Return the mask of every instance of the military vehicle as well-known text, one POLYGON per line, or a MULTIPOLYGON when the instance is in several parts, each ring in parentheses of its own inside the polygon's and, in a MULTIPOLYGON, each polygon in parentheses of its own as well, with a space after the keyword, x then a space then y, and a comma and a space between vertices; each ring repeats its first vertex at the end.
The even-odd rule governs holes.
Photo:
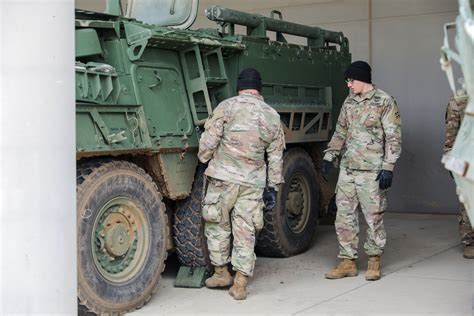
POLYGON ((257 250, 261 255, 287 257, 306 251, 315 232, 320 206, 320 176, 315 172, 322 146, 328 141, 347 91, 342 73, 351 60, 347 38, 341 33, 284 21, 280 12, 272 11, 270 17, 246 13, 215 6, 206 11, 207 17, 217 23, 214 29, 187 30, 196 17, 198 1, 155 0, 143 1, 77 1, 75 22, 76 52, 75 74, 76 80, 77 211, 78 292, 79 303, 98 314, 118 314, 132 311, 147 302, 156 289, 169 251, 175 251, 182 265, 210 267, 201 220, 201 205, 204 167, 197 160, 198 139, 205 121, 219 102, 236 94, 236 83, 239 72, 244 68, 253 67, 259 70, 263 79, 262 93, 266 101, 280 113, 287 146, 284 156, 284 183, 279 190, 277 205, 274 209, 265 211, 265 228, 258 234, 257 250), (305 43, 288 44, 287 34, 305 43))
POLYGON ((450 152, 443 156, 442 161, 447 169, 453 174, 457 187, 457 192, 459 199, 464 205, 466 209, 472 226, 474 223, 474 14, 473 10, 474 6, 474 2, 467 0, 459 0, 459 14, 455 23, 449 23, 445 25, 445 36, 441 59, 442 69, 446 71, 449 83, 455 98, 464 97, 466 93, 469 97, 469 102, 465 109, 465 114, 455 141, 453 148, 450 152), (460 65, 463 76, 463 84, 460 88, 456 86, 455 78, 453 68, 451 63, 452 59, 460 65), (449 35, 448 31, 453 28, 456 29, 455 45, 458 51, 456 51, 450 47, 449 35))

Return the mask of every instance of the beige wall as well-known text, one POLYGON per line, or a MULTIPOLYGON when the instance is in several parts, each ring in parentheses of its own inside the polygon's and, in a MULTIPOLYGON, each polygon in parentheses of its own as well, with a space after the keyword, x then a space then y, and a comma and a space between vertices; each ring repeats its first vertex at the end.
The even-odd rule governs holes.
POLYGON ((401 110, 403 122, 403 151, 402 156, 395 170, 394 186, 390 193, 389 209, 393 211, 418 212, 457 212, 457 201, 453 183, 440 163, 444 134, 444 118, 445 106, 450 94, 446 78, 439 66, 439 53, 443 38, 443 24, 454 20, 457 13, 457 1, 453 0, 295 0, 291 1, 279 0, 238 1, 232 0, 200 0, 199 16, 194 27, 214 27, 214 23, 205 18, 204 9, 215 4, 230 8, 269 16, 270 10, 275 9, 281 11, 285 20, 342 32, 349 38, 353 60, 365 60, 370 62, 373 67, 373 81, 382 89, 393 95, 397 100, 401 110))

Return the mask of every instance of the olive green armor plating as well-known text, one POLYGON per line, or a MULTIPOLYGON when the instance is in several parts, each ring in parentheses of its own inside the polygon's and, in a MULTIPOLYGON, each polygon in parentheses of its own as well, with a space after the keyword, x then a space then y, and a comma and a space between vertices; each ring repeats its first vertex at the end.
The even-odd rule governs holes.
MULTIPOLYGON (((220 102, 236 94, 236 83, 239 72, 246 67, 256 68, 263 77, 262 94, 266 102, 279 112, 287 145, 284 161, 285 183, 279 193, 277 207, 265 215, 266 226, 259 235, 257 248, 261 254, 276 256, 290 256, 305 250, 315 229, 319 206, 319 187, 313 163, 319 155, 319 144, 328 141, 347 91, 342 73, 351 60, 347 38, 340 33, 283 21, 281 12, 273 11, 269 17, 216 7, 206 10, 207 17, 217 22, 219 29, 185 30, 170 26, 160 26, 135 16, 131 0, 124 15, 118 1, 109 0, 101 13, 76 9, 76 139, 78 174, 78 281, 79 302, 95 312, 117 314, 133 310, 143 305, 155 290, 168 251, 175 249, 181 263, 191 266, 207 266, 209 262, 202 233, 200 212, 203 178, 197 159, 198 139, 206 119, 220 102), (289 44, 284 34, 297 36, 307 42, 303 44, 289 44), (237 34, 237 28, 245 29, 246 34, 237 34)), ((177 2, 170 0, 157 0, 171 15, 180 10, 177 2)), ((193 20, 198 1, 190 1, 189 20, 193 20)))

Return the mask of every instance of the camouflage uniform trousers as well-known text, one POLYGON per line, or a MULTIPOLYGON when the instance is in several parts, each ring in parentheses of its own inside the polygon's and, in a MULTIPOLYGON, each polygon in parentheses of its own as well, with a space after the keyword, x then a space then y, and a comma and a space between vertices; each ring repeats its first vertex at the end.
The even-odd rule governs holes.
POLYGON ((263 226, 263 202, 262 198, 263 192, 262 188, 251 187, 218 180, 210 177, 209 184, 206 195, 203 202, 203 218, 205 221, 204 230, 207 242, 211 263, 215 266, 222 266, 231 261, 234 270, 239 271, 245 275, 252 276, 253 274, 256 257, 254 250, 256 234, 263 226), (231 237, 232 233, 233 239, 232 255, 230 259, 231 237))
POLYGON ((340 252, 338 257, 343 258, 354 259, 358 257, 359 227, 358 205, 360 204, 363 214, 368 225, 367 234, 367 240, 364 245, 365 252, 370 256, 378 256, 382 255, 386 241, 386 234, 383 224, 383 214, 387 205, 386 190, 379 190, 379 181, 375 181, 378 171, 371 171, 348 169, 341 167, 338 181, 336 189, 336 195, 337 213, 335 222, 335 226, 338 239, 340 252))
POLYGON ((462 238, 462 243, 466 245, 474 245, 474 231, 472 227, 466 211, 465 207, 461 202, 461 211, 459 217, 459 228, 460 234, 462 238))

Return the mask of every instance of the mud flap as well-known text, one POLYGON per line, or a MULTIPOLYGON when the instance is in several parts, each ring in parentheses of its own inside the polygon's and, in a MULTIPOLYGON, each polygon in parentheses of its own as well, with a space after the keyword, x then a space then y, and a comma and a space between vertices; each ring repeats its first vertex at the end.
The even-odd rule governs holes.
POLYGON ((206 267, 195 267, 181 266, 178 272, 175 282, 174 287, 191 288, 203 288, 205 279, 210 275, 206 270, 206 267))

